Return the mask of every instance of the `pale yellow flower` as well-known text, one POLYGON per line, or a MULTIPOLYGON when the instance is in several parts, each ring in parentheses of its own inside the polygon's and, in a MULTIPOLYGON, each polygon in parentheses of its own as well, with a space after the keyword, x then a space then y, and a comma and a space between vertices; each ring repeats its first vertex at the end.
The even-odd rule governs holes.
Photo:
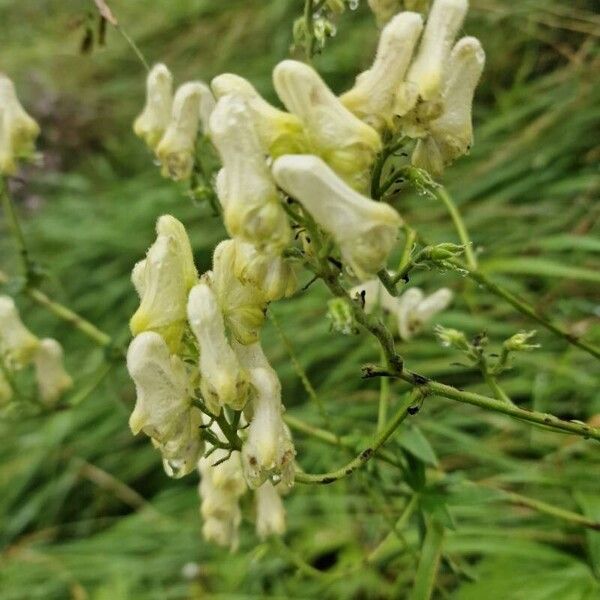
POLYGON ((339 246, 343 259, 358 278, 363 280, 376 273, 385 266, 388 256, 395 244, 398 230, 402 220, 396 210, 382 202, 376 202, 360 194, 351 188, 330 169, 320 158, 310 155, 288 155, 275 160, 273 171, 276 180, 283 189, 302 204, 320 226, 332 236, 339 246))
POLYGON ((34 355, 34 362, 39 393, 41 398, 44 403, 49 405, 54 403, 68 390, 73 386, 73 380, 65 370, 63 352, 61 345, 54 339, 47 338, 40 341, 34 355))
POLYGON ((282 536, 286 530, 286 515, 282 500, 276 487, 269 481, 267 481, 255 490, 256 516, 256 530, 259 538, 263 540, 272 535, 282 536))
POLYGON ((142 113, 136 118, 133 128, 136 135, 141 138, 154 151, 167 128, 171 118, 173 95, 172 89, 173 79, 169 69, 163 64, 159 64, 153 66, 147 77, 146 84, 146 102, 142 113))
POLYGON ((34 143, 40 132, 39 126, 25 111, 19 101, 13 82, 5 75, 0 72, 0 175, 14 175, 17 169, 18 161, 22 159, 30 159, 34 154, 35 150, 34 143))
POLYGON ((39 345, 39 339, 30 332, 21 321, 17 308, 12 298, 8 296, 0 296, 0 355, 4 362, 6 367, 10 369, 20 369, 32 360, 39 345))

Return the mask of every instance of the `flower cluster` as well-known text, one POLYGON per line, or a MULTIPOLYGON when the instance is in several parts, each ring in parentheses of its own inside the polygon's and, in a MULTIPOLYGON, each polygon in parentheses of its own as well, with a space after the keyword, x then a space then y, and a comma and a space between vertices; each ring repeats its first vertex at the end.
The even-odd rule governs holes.
POLYGON ((34 154, 34 143, 40 132, 39 126, 24 110, 18 99, 13 82, 6 76, 0 72, 0 175, 15 175, 19 159, 30 159, 34 154))
POLYGON ((55 340, 50 338, 40 339, 28 330, 21 320, 14 301, 9 296, 0 296, 0 404, 5 404, 10 401, 13 395, 13 388, 9 380, 11 374, 29 365, 33 365, 35 370, 39 396, 43 404, 50 406, 54 405, 73 384, 72 380, 64 368, 62 346, 55 340))

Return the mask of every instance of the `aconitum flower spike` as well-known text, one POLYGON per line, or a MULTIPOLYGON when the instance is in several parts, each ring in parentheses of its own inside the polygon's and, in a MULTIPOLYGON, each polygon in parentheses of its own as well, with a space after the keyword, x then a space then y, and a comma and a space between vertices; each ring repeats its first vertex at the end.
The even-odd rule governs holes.
POLYGON ((12 298, 8 296, 0 296, 0 355, 4 360, 8 369, 19 369, 28 364, 34 356, 35 352, 39 345, 39 341, 37 337, 31 333, 21 321, 17 308, 12 298))
POLYGON ((238 95, 227 95, 219 99, 210 120, 210 136, 220 155, 224 168, 217 178, 217 193, 223 209, 225 225, 232 238, 239 238, 269 252, 278 253, 287 246, 291 238, 291 231, 286 214, 280 203, 279 197, 268 168, 256 129, 253 123, 252 112, 243 97, 238 95))
POLYGON ((367 189, 370 175, 370 169, 377 153, 381 150, 382 145, 380 136, 375 130, 352 114, 333 93, 313 68, 301 62, 290 60, 284 60, 277 65, 273 72, 273 82, 278 95, 288 110, 300 118, 305 127, 312 153, 320 155, 350 186, 361 191, 367 189))
POLYGON ((146 84, 146 101, 143 111, 136 119, 133 126, 135 134, 142 139, 154 151, 166 131, 171 119, 173 96, 172 88, 173 84, 173 78, 168 68, 160 63, 153 66, 147 77, 146 84))
POLYGON ((264 153, 276 158, 284 154, 308 152, 308 144, 301 121, 296 116, 276 108, 267 102, 246 79, 231 73, 225 73, 214 78, 211 83, 211 87, 218 100, 227 95, 234 95, 243 98, 251 112, 253 123, 264 153))
POLYGON ((19 101, 13 82, 5 75, 0 72, 0 175, 15 175, 19 159, 30 159, 35 153, 34 143, 40 132, 39 126, 26 112, 19 101))
POLYGON ((249 390, 247 373, 241 368, 238 360, 227 339, 223 317, 215 295, 205 278, 192 289, 189 295, 187 311, 190 326, 199 344, 200 350, 199 368, 201 377, 200 387, 204 401, 213 414, 219 414, 222 406, 228 406, 236 410, 241 410, 247 402, 249 390))
POLYGON ((278 185, 301 203, 323 229, 330 233, 339 246, 342 256, 357 277, 363 280, 376 273, 385 266, 386 260, 396 241, 397 232, 402 220, 396 210, 382 202, 376 202, 360 194, 351 188, 330 169, 320 158, 309 155, 287 155, 276 160, 273 166, 273 172, 278 185))
POLYGON ((417 85, 420 97, 424 100, 429 101, 435 100, 442 91, 444 80, 444 71, 453 42, 463 22, 468 9, 468 0, 435 0, 431 8, 417 54, 407 74, 407 80, 417 85))
POLYGON ((405 75, 413 54, 414 49, 423 27, 423 20, 419 14, 411 12, 402 12, 394 17, 384 28, 381 34, 375 59, 371 68, 358 76, 354 87, 340 97, 341 102, 354 114, 367 124, 380 131, 392 126, 392 110, 397 90, 405 75))
POLYGON ((182 84, 176 92, 173 102, 171 119, 165 132, 156 149, 156 154, 162 166, 162 175, 177 180, 183 180, 189 178, 192 172, 194 162, 195 146, 202 118, 208 118, 214 102, 211 91, 206 84, 198 81, 182 84))
POLYGON ((73 384, 73 380, 66 371, 64 365, 63 349, 57 340, 46 338, 40 341, 34 355, 34 362, 39 393, 43 402, 48 405, 54 404, 73 384))

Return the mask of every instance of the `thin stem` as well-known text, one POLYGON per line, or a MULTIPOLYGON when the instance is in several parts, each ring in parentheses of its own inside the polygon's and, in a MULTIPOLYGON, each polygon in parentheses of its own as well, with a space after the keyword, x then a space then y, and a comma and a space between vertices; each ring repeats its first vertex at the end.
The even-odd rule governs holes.
POLYGON ((310 62, 314 54, 315 42, 315 38, 313 17, 314 11, 313 0, 305 0, 304 15, 305 25, 308 37, 308 43, 306 49, 307 56, 307 60, 310 62))
MULTIPOLYGON (((381 378, 380 383, 380 388, 378 408, 378 412, 377 431, 381 431, 386 424, 390 397, 390 386, 388 378, 381 378)), ((381 356, 382 360, 386 360, 382 349, 381 352, 381 356)))
MULTIPOLYGON (((413 229, 409 227, 405 227, 405 233, 406 237, 403 252, 398 266, 397 273, 401 273, 406 274, 412 265, 412 254, 417 236, 417 232, 413 229)), ((401 279, 396 278, 396 282, 401 279)))
POLYGON ((29 255, 24 235, 5 179, 0 177, 0 193, 2 201, 2 207, 16 243, 21 260, 26 281, 29 282, 34 271, 34 267, 29 255))
POLYGON ((121 34, 133 51, 145 69, 146 71, 150 71, 150 67, 142 52, 134 41, 122 27, 118 24, 114 26, 120 34, 121 34))
POLYGON ((437 186, 432 189, 432 193, 445 205, 452 219, 460 240, 464 247, 464 251, 468 267, 471 271, 476 271, 478 266, 474 251, 473 250, 473 245, 462 217, 451 197, 443 186, 437 186))
POLYGON ((395 431, 404 420, 409 413, 409 409, 415 402, 415 394, 411 393, 405 398, 396 412, 385 428, 375 435, 371 444, 350 462, 338 469, 330 472, 319 474, 296 473, 295 481, 307 484, 328 484, 350 475, 357 469, 361 467, 368 462, 379 449, 395 431))
POLYGON ((482 353, 479 357, 478 362, 478 366, 483 376, 486 383, 494 395, 497 399, 512 404, 512 400, 500 386, 497 381, 496 378, 490 369, 486 356, 482 353))

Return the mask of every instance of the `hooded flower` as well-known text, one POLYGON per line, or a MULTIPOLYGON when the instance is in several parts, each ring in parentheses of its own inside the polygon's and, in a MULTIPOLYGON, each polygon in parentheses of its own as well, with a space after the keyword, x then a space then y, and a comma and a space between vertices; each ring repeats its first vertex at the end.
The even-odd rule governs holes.
POLYGON ((34 355, 34 361, 39 392, 41 398, 44 403, 48 405, 54 404, 66 391, 72 387, 73 383, 72 379, 66 371, 64 367, 63 352, 61 345, 54 339, 47 338, 40 341, 34 355))
POLYGON ((173 100, 172 115, 168 126, 156 149, 157 156, 162 166, 162 175, 176 180, 183 180, 190 177, 194 163, 195 145, 202 118, 208 119, 214 103, 211 91, 206 84, 197 81, 183 84, 178 89, 173 100))
POLYGON ((246 439, 242 448, 242 461, 245 477, 249 487, 255 489, 270 478, 287 488, 292 485, 294 476, 294 463, 295 449, 282 419, 283 407, 281 400, 281 387, 278 376, 267 360, 259 343, 248 346, 235 345, 241 363, 248 371, 255 392, 248 411, 249 423, 246 439))
POLYGON ((208 283, 208 277, 204 279, 190 291, 187 309, 188 318, 191 328, 198 341, 200 353, 199 367, 201 378, 200 386, 203 398, 211 412, 219 414, 222 406, 229 406, 236 410, 241 410, 246 403, 249 391, 247 374, 240 366, 238 359, 232 349, 226 336, 225 325, 216 297, 208 283))
POLYGON ((0 72, 0 175, 12 175, 16 172, 19 159, 31 157, 34 153, 34 143, 40 132, 39 126, 24 110, 18 99, 13 82, 0 72))
POLYGON ((226 73, 218 76, 212 80, 211 87, 218 100, 227 95, 233 95, 243 98, 249 108, 254 126, 264 153, 276 158, 284 154, 308 152, 308 144, 301 121, 296 116, 276 108, 263 99, 255 89, 246 79, 230 73, 226 73))
POLYGON ((358 193, 346 184, 319 158, 308 155, 287 155, 274 162, 273 171, 276 181, 285 191, 298 200, 324 230, 331 234, 339 246, 342 256, 358 278, 364 280, 384 267, 389 254, 395 244, 398 229, 402 222, 401 217, 391 206, 381 202, 376 202, 358 193))
POLYGON ((422 18, 418 13, 402 12, 394 17, 384 28, 381 34, 376 56, 372 67, 358 76, 354 87, 339 98, 345 107, 367 124, 380 131, 391 127, 395 94, 406 73, 423 26, 422 18))
POLYGON ((421 289, 417 288, 411 288, 404 293, 398 300, 398 305, 396 313, 400 337, 404 340, 410 340, 434 315, 443 310, 450 304, 453 296, 452 291, 447 288, 441 288, 429 296, 425 297, 421 289))
POLYGON ((197 281, 197 273, 188 236, 182 224, 169 214, 158 218, 156 230, 157 239, 149 249, 145 260, 135 266, 132 275, 132 279, 141 299, 140 306, 131 319, 130 326, 133 335, 150 330, 158 332, 166 341, 172 352, 177 352, 186 322, 186 307, 188 292, 197 281))
MULTIPOLYGON (((264 322, 265 314, 268 298, 262 290, 248 279, 242 280, 236 276, 236 272, 244 272, 243 266, 246 245, 235 240, 225 240, 216 247, 213 257, 212 287, 227 327, 233 338, 242 344, 251 344, 258 340, 260 330, 264 322)), ((256 263, 257 267, 261 265, 256 263)))
POLYGON ((8 369, 20 369, 31 361, 39 344, 39 340, 25 327, 20 318, 18 311, 14 302, 9 296, 0 296, 0 354, 8 369))
POLYGON ((246 490, 246 484, 243 478, 240 453, 235 451, 227 458, 227 451, 217 448, 210 456, 201 458, 198 463, 201 480, 198 488, 201 499, 200 513, 204 521, 202 530, 205 539, 221 546, 228 547, 233 551, 237 548, 239 541, 239 535, 238 531, 241 520, 241 513, 239 505, 239 500, 246 490))
POLYGON ((272 535, 276 535, 280 536, 284 534, 286 529, 286 516, 284 506, 278 490, 270 481, 267 481, 255 490, 256 512, 256 530, 260 539, 263 540, 272 535))
POLYGON ((167 474, 174 477, 180 477, 192 471, 203 450, 203 443, 200 436, 200 412, 192 406, 189 382, 189 374, 184 363, 176 356, 171 354, 163 338, 155 332, 148 331, 140 334, 134 338, 129 347, 127 355, 127 365, 128 371, 136 386, 136 404, 129 420, 130 427, 135 436, 141 431, 152 438, 154 445, 162 452, 167 474))
POLYGON ((485 53, 479 41, 472 37, 465 37, 458 41, 452 51, 448 64, 443 94, 443 111, 440 116, 429 123, 429 135, 425 138, 418 140, 412 159, 414 165, 427 170, 434 175, 441 174, 445 166, 451 163, 459 157, 468 153, 473 141, 472 120, 471 115, 474 92, 482 73, 485 61, 485 53))
POLYGON ((304 125, 310 144, 311 152, 320 156, 352 187, 359 190, 367 189, 370 176, 370 169, 375 158, 382 146, 380 137, 376 131, 352 114, 332 92, 313 68, 303 63, 291 60, 284 60, 275 67, 273 74, 274 86, 280 98, 289 111, 298 116, 304 125))
POLYGON ((279 253, 291 240, 291 232, 285 212, 281 205, 277 191, 270 174, 256 129, 253 123, 253 114, 244 98, 238 95, 226 95, 219 100, 210 120, 210 136, 220 155, 224 168, 219 174, 217 181, 217 193, 223 209, 225 224, 230 236, 253 244, 260 249, 265 249, 273 253, 279 253))
POLYGON ((171 118, 173 95, 172 89, 173 79, 171 73, 164 64, 155 64, 149 73, 146 82, 146 103, 142 112, 136 119, 133 127, 135 134, 143 140, 154 151, 167 128, 171 118))

